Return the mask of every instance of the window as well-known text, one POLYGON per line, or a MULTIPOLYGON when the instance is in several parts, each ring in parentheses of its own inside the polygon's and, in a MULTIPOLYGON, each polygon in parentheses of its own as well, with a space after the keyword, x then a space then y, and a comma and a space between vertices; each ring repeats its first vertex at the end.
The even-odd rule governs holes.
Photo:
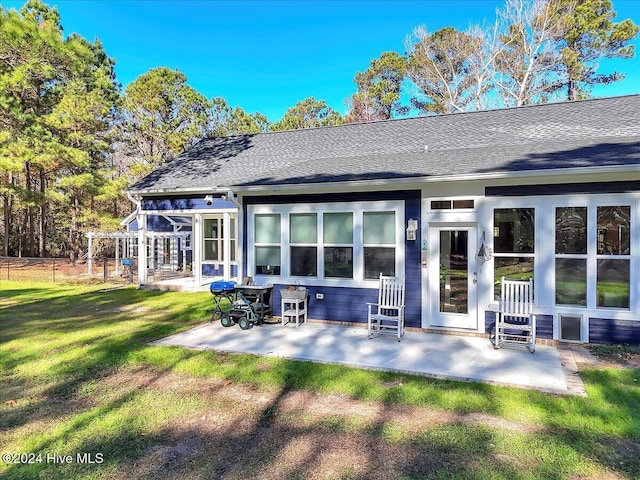
POLYGON ((630 308, 630 230, 631 206, 596 206, 595 211, 590 207, 556 207, 555 260, 555 300, 557 305, 570 305, 601 308, 630 308), (596 291, 595 305, 591 304, 586 295, 589 287, 596 291), (597 224, 589 229, 589 223, 595 220, 597 224))
POLYGON ((560 305, 568 305, 587 306, 587 207, 558 207, 555 212, 555 304, 560 305))
MULTIPOLYGON (((224 262, 224 257, 225 233, 224 220, 223 216, 204 218, 203 249, 203 260, 211 262, 224 262)), ((230 252, 230 261, 236 261, 237 235, 237 221, 235 215, 229 215, 229 232, 230 252)), ((186 244, 187 240, 185 238, 185 249, 189 249, 191 246, 186 244)))
POLYGON ((597 210, 597 282, 596 286, 597 296, 597 307, 622 308, 630 308, 630 223, 631 211, 630 206, 599 206, 597 210))
POLYGON ((396 226, 395 212, 364 212, 363 217, 364 263, 364 279, 378 279, 380 274, 387 276, 395 276, 395 258, 396 226))
POLYGON ((255 236, 255 273, 263 275, 280 275, 281 265, 281 246, 280 248, 281 237, 280 214, 256 214, 254 228, 255 236))
POLYGON ((520 279, 525 280, 534 277, 535 231, 535 208, 513 208, 511 209, 494 209, 494 297, 499 300, 501 287, 501 280, 503 276, 512 279, 520 279))
POLYGON ((204 254, 203 259, 206 261, 223 261, 223 222, 222 218, 209 218, 204 220, 204 254))
POLYGON ((332 202, 307 205, 291 204, 249 206, 247 212, 250 224, 248 235, 248 267, 251 275, 266 275, 281 276, 281 281, 292 283, 369 286, 371 281, 377 280, 380 275, 398 275, 400 262, 404 257, 404 201, 332 202))
POLYGON ((324 267, 324 277, 329 278, 353 278, 353 213, 349 212, 343 213, 323 213, 323 220, 324 267))
POLYGON ((435 200, 431 201, 431 210, 469 209, 473 209, 475 204, 474 199, 465 199, 463 200, 435 200))
POLYGON ((317 213, 311 213, 295 214, 291 213, 290 218, 290 272, 292 276, 300 276, 317 277, 317 246, 318 238, 317 213))

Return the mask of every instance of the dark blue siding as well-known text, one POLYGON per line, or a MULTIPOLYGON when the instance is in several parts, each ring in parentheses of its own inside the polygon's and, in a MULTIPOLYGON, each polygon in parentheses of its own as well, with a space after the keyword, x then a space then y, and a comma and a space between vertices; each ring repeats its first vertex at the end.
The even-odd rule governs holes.
POLYGON ((173 232, 173 227, 169 221, 165 217, 152 215, 147 217, 147 230, 157 232, 173 232))
POLYGON ((234 204, 228 201, 223 200, 220 198, 213 198, 212 205, 207 205, 203 195, 194 195, 189 196, 154 198, 146 198, 141 201, 141 210, 178 210, 201 209, 224 209, 235 208, 234 204))
MULTIPOLYGON (((543 339, 553 339, 553 315, 536 315, 536 337, 543 339)), ((495 312, 491 311, 485 311, 485 326, 484 333, 492 333, 495 321, 495 312)))
POLYGON ((640 344, 640 321, 626 320, 617 320, 597 318, 589 318, 589 343, 616 344, 621 343, 636 344, 640 344))
MULTIPOLYGON (((349 322, 367 322, 367 309, 366 302, 377 302, 377 289, 339 287, 307 286, 310 292, 309 307, 309 317, 315 319, 349 322), (315 293, 324 293, 324 300, 316 300, 315 293)), ((416 241, 405 241, 406 308, 405 313, 406 325, 410 327, 421 327, 421 242, 419 229, 416 241)), ((394 200, 403 200, 405 204, 405 217, 403 223, 405 227, 409 218, 421 220, 421 193, 417 189, 408 191, 374 192, 362 192, 330 195, 330 202, 356 202, 394 200)), ((251 205, 300 204, 330 203, 326 195, 305 195, 292 196, 244 197, 244 244, 247 245, 246 230, 247 215, 246 206, 251 205)), ((278 315, 280 308, 280 286, 274 289, 273 302, 278 315)), ((246 271, 247 261, 246 250, 243 254, 243 263, 246 271)))
MULTIPOLYGON (((202 276, 209 276, 214 277, 219 276, 223 276, 223 271, 224 267, 222 263, 218 264, 202 264, 202 276)), ((237 265, 231 265, 231 277, 237 276, 238 269, 237 265)))

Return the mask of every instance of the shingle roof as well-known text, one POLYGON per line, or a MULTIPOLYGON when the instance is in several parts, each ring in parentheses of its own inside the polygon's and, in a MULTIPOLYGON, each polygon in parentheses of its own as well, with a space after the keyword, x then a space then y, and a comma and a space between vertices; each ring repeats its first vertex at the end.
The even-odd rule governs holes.
POLYGON ((356 180, 468 175, 515 171, 556 169, 610 165, 640 165, 640 94, 524 107, 395 120, 240 136, 205 139, 170 162, 159 168, 130 188, 132 191, 187 190, 237 187, 255 185, 278 185, 356 180))

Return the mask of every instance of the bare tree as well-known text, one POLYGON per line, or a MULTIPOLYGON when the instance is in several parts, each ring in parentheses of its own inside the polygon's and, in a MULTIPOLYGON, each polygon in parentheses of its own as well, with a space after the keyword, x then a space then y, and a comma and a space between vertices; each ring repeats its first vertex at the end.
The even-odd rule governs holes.
POLYGON ((482 108, 484 103, 483 99, 489 89, 489 80, 487 60, 488 56, 484 35, 479 35, 479 28, 462 32, 451 27, 447 27, 430 34, 424 27, 417 27, 406 42, 406 47, 409 55, 407 75, 417 89, 417 93, 412 99, 412 105, 425 113, 449 113, 482 108))
POLYGON ((498 41, 492 64, 494 73, 493 78, 499 94, 505 106, 518 106, 546 102, 558 96, 563 86, 564 70, 559 40, 564 37, 570 25, 571 7, 560 8, 559 3, 546 0, 506 0, 504 9, 498 11, 495 29, 498 41))

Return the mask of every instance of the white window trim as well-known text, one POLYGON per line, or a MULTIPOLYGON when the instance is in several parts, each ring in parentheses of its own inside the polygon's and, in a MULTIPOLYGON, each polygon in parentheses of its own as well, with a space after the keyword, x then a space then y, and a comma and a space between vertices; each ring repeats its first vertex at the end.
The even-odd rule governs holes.
MULTIPOLYGON (((223 244, 224 230, 222 227, 222 221, 224 217, 223 213, 218 213, 212 214, 209 210, 208 214, 202 216, 203 231, 202 232, 201 255, 201 261, 202 265, 213 265, 218 266, 224 264, 224 249, 223 244), (206 220, 210 220, 213 219, 219 219, 218 229, 220 230, 218 239, 220 248, 219 252, 222 258, 218 260, 205 260, 205 244, 206 240, 212 240, 212 237, 205 237, 204 232, 204 224, 206 220)), ((238 228, 238 219, 236 213, 226 212, 233 216, 235 215, 235 230, 233 240, 235 240, 237 246, 238 228)), ((238 263, 237 259, 230 262, 230 265, 237 265, 238 263)), ((190 245, 189 249, 194 248, 190 245)))
MULTIPOLYGON (((639 321, 640 306, 640 247, 633 248, 640 243, 640 194, 636 193, 613 194, 553 195, 518 197, 488 197, 482 205, 482 210, 487 232, 493 232, 493 210, 497 208, 536 208, 535 230, 536 240, 534 260, 534 280, 539 283, 544 282, 545 288, 537 289, 534 301, 538 314, 555 315, 558 311, 583 315, 586 324, 589 318, 602 318, 639 321), (606 307, 596 307, 596 278, 595 265, 588 271, 587 288, 587 307, 555 305, 555 207, 587 207, 589 211, 599 206, 611 206, 614 205, 631 205, 631 216, 630 297, 630 309, 606 307), (543 242, 543 238, 551 239, 543 242)), ((493 295, 493 260, 484 280, 488 282, 484 296, 491 306, 493 295), (489 280, 489 269, 491 273, 491 279, 489 280)), ((595 242, 595 233, 591 233, 589 228, 596 230, 596 224, 588 221, 588 242, 595 242)), ((482 229, 482 222, 478 227, 482 229)))
POLYGON ((290 284, 303 283, 310 286, 360 287, 367 288, 377 287, 378 283, 377 279, 364 280, 363 212, 376 212, 391 211, 395 212, 396 230, 395 235, 396 263, 395 267, 396 275, 404 275, 404 266, 405 250, 404 235, 405 227, 404 200, 393 201, 350 202, 307 204, 253 205, 247 206, 247 265, 249 274, 253 274, 256 283, 275 283, 290 284), (353 213, 354 225, 354 240, 352 245, 347 245, 353 247, 353 279, 333 278, 322 278, 324 274, 324 261, 322 248, 324 244, 321 240, 323 236, 323 213, 347 213, 353 213), (290 267, 288 262, 290 246, 300 246, 289 242, 289 217, 290 213, 316 213, 318 217, 318 240, 317 247, 318 277, 303 277, 290 275, 290 267), (280 245, 281 249, 281 272, 280 276, 272 275, 255 275, 255 232, 254 215, 259 214, 273 214, 280 213, 281 231, 280 245))

